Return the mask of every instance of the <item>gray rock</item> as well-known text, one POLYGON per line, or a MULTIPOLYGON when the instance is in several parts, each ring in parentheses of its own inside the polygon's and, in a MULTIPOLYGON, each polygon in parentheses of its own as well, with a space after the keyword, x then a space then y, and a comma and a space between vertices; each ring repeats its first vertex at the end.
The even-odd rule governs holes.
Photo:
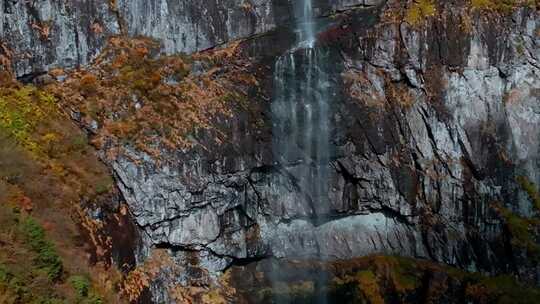
MULTIPOLYGON (((270 103, 254 96, 250 101, 262 126, 248 125, 244 114, 232 117, 222 129, 230 139, 219 146, 202 137, 208 150, 196 148, 186 151, 162 151, 163 162, 157 162, 148 155, 129 146, 124 147, 125 153, 110 163, 116 175, 119 187, 142 234, 141 262, 153 248, 168 248, 177 264, 186 269, 192 266, 192 254, 197 255, 198 266, 207 270, 211 280, 232 264, 271 257, 342 259, 377 253, 418 257, 493 274, 510 270, 526 276, 530 275, 529 265, 504 251, 505 227, 490 206, 496 201, 522 216, 534 215, 531 203, 514 178, 523 176, 540 186, 540 76, 539 21, 537 13, 523 8, 499 23, 474 17, 470 31, 464 32, 459 25, 460 7, 446 4, 445 17, 430 21, 418 31, 406 24, 376 22, 377 7, 384 1, 316 1, 316 10, 321 17, 338 10, 354 10, 339 43, 331 44, 335 62, 332 81, 341 92, 333 102, 333 154, 330 169, 330 190, 323 206, 314 206, 312 194, 295 180, 293 173, 304 165, 277 166, 272 158, 270 103), (352 75, 355 81, 345 80, 352 75)), ((44 71, 53 66, 72 67, 89 62, 104 45, 106 37, 119 33, 121 28, 131 35, 145 35, 159 39, 166 53, 191 52, 212 47, 236 39, 266 34, 278 28, 285 33, 292 18, 288 1, 255 0, 169 1, 120 1, 116 13, 103 1, 69 2, 42 1, 34 5, 23 2, 0 2, 0 34, 17 56, 13 65, 18 76, 44 71), (34 25, 50 21, 51 33, 46 38, 34 25), (96 21, 103 30, 99 33, 88 31, 96 21)), ((191 284, 188 271, 170 283, 164 274, 151 288, 157 303, 171 302, 165 290, 173 283, 191 284)), ((261 45, 270 49, 276 41, 261 39, 261 45)), ((268 65, 268 59, 261 55, 253 59, 268 65)), ((270 73, 261 83, 272 82, 270 73)), ((195 73, 205 67, 195 65, 195 73)), ((532 281, 540 282, 536 272, 532 281)))
MULTIPOLYGON (((146 36, 161 41, 163 52, 168 54, 189 53, 215 47, 236 39, 246 38, 272 31, 291 20, 291 2, 278 0, 214 0, 204 1, 182 0, 178 1, 162 0, 118 0, 115 8, 108 0, 84 0, 65 2, 47 1, 3 1, 0 5, 0 40, 13 55, 12 61, 15 74, 20 77, 49 70, 54 67, 73 68, 88 64, 106 45, 109 37, 123 33, 133 36, 146 36)), ((360 5, 372 6, 383 1, 350 0, 337 2, 326 0, 319 4, 321 14, 326 14, 332 10, 341 10, 360 5)))
MULTIPOLYGON (((246 151, 242 150, 240 140, 255 141, 250 136, 256 132, 233 134, 227 154, 194 151, 167 154, 168 164, 157 166, 146 156, 137 151, 113 164, 121 181, 120 186, 140 225, 150 236, 144 245, 150 247, 168 245, 174 254, 182 254, 184 248, 199 250, 204 266, 216 273, 241 259, 256 259, 265 257, 343 259, 377 253, 396 254, 430 259, 466 269, 495 273, 506 269, 509 257, 499 255, 503 227, 500 220, 490 209, 490 204, 497 201, 525 216, 531 216, 531 204, 515 182, 515 176, 523 175, 540 185, 538 172, 540 115, 538 108, 538 90, 540 83, 537 49, 531 29, 536 28, 538 20, 534 14, 521 11, 517 15, 522 20, 496 34, 495 40, 504 39, 510 42, 506 56, 492 58, 499 52, 497 44, 483 36, 487 25, 476 19, 471 33, 463 34, 464 47, 454 54, 442 50, 453 42, 437 35, 433 27, 421 33, 403 24, 375 25, 367 36, 360 36, 356 46, 341 50, 344 68, 336 77, 352 73, 360 73, 367 82, 353 82, 350 88, 344 84, 346 92, 364 92, 366 95, 346 95, 336 101, 334 129, 336 150, 332 162, 331 191, 328 195, 325 214, 316 214, 310 195, 293 180, 295 166, 284 168, 275 167, 272 159, 265 156, 271 145, 269 138, 246 151), (529 41, 521 51, 514 41, 529 41), (128 158, 142 161, 143 165, 136 165, 128 158), (376 96, 379 103, 373 103, 369 97, 376 96), (425 43, 431 39, 439 39, 438 43, 425 43), (407 57, 398 61, 400 51, 407 57)), ((450 25, 444 25, 449 33, 458 29, 450 25)))
POLYGON ((44 0, 46 1, 1 1, 0 6, 0 34, 1 40, 13 55, 12 60, 16 76, 21 76, 49 70, 54 67, 72 68, 89 63, 100 52, 109 36, 120 33, 119 25, 116 18, 109 9, 108 1, 96 0, 89 0, 70 2, 44 0))

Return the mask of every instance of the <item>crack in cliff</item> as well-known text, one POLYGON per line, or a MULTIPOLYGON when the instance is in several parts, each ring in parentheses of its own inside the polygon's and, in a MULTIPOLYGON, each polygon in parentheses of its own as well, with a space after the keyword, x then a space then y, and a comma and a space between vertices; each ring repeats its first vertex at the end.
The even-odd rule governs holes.
POLYGON ((414 223, 409 220, 418 217, 415 215, 404 215, 388 206, 382 204, 378 207, 368 206, 363 207, 368 210, 371 214, 378 213, 382 214, 383 215, 387 218, 389 218, 395 220, 401 224, 408 226, 414 226, 414 223))
POLYGON ((402 238, 399 236, 401 236, 398 230, 396 230, 398 229, 394 230, 394 235, 396 240, 397 240, 399 248, 401 248, 403 250, 407 249, 406 248, 402 242, 402 238))
POLYGON ((386 166, 382 160, 381 160, 376 148, 375 145, 370 138, 370 136, 368 135, 365 127, 360 120, 361 119, 356 119, 356 121, 360 126, 363 132, 363 134, 372 152, 376 158, 378 162, 382 167, 386 167, 386 166))
MULTIPOLYGON (((416 216, 412 215, 404 215, 381 202, 379 208, 368 205, 362 206, 363 210, 367 210, 371 213, 381 213, 387 217, 394 219, 400 223, 408 225, 412 225, 412 222, 408 219, 416 216)), ((360 178, 356 177, 346 169, 346 168, 340 161, 336 161, 338 167, 334 166, 335 170, 342 175, 345 180, 350 183, 361 186, 360 182, 372 182, 369 180, 364 178, 360 178)), ((346 214, 350 215, 350 211, 346 214)))
POLYGON ((475 179, 480 181, 484 179, 485 177, 483 173, 479 170, 478 170, 473 162, 469 153, 461 137, 458 137, 458 142, 462 151, 464 155, 463 160, 464 162, 470 170, 472 174, 475 179))
POLYGON ((432 147, 432 150, 435 156, 439 162, 444 168, 446 172, 451 178, 456 179, 447 163, 440 154, 436 143, 436 139, 432 129, 431 126, 427 120, 428 115, 427 111, 423 108, 419 107, 420 111, 419 112, 423 122, 426 128, 427 134, 430 140, 430 143, 432 147))
POLYGON ((252 257, 240 258, 229 256, 231 260, 231 262, 221 271, 225 272, 231 268, 233 267, 240 266, 246 266, 251 264, 260 262, 267 259, 275 259, 276 257, 272 255, 264 255, 262 256, 256 256, 252 257))
POLYGON ((121 35, 126 36, 128 35, 128 32, 125 20, 121 14, 119 9, 118 8, 118 1, 116 0, 109 0, 108 3, 109 10, 111 11, 115 18, 119 28, 121 35))
POLYGON ((278 220, 278 224, 290 225, 293 221, 304 221, 314 226, 314 228, 322 226, 331 222, 339 221, 339 220, 347 218, 351 216, 364 214, 366 213, 329 213, 327 214, 319 214, 315 216, 309 216, 297 215, 290 217, 285 218, 281 218, 278 220))
POLYGON ((155 248, 159 249, 163 249, 170 250, 174 254, 181 252, 188 252, 197 253, 206 252, 217 258, 225 260, 226 266, 220 271, 225 272, 231 268, 237 266, 245 266, 254 263, 256 263, 267 259, 278 258, 272 255, 259 255, 244 257, 239 257, 232 255, 218 253, 210 248, 206 245, 200 245, 201 248, 196 248, 196 246, 176 245, 177 244, 166 243, 162 242, 155 245, 155 248))
POLYGON ((338 161, 332 162, 332 167, 334 167, 335 171, 343 177, 345 181, 354 185, 360 185, 361 182, 370 182, 370 180, 362 177, 358 177, 354 176, 354 174, 348 171, 341 161, 337 160, 338 161), (337 165, 336 167, 334 164, 335 162, 337 165))
POLYGON ((75 42, 76 50, 77 62, 77 66, 80 66, 82 62, 81 58, 80 45, 80 37, 77 24, 75 24, 74 27, 75 42))
POLYGON ((253 179, 253 174, 257 173, 261 173, 265 175, 267 174, 280 173, 276 166, 268 165, 261 166, 252 168, 246 177, 248 183, 253 191, 257 197, 256 203, 259 210, 257 211, 261 214, 268 216, 271 214, 267 213, 263 213, 265 209, 263 204, 266 200, 262 194, 258 190, 256 186, 257 181, 253 179))
MULTIPOLYGON (((127 184, 117 172, 117 170, 113 168, 111 170, 113 174, 114 179, 118 185, 119 182, 121 185, 121 187, 119 187, 122 192, 125 191, 129 192, 131 195, 132 197, 133 195, 134 190, 133 188, 128 186, 127 184)), ((122 195, 125 197, 125 196, 123 193, 122 195)))
POLYGON ((429 240, 429 236, 427 228, 425 228, 421 230, 421 234, 422 242, 425 248, 430 259, 434 261, 437 261, 436 257, 433 251, 433 249, 429 240))
POLYGON ((16 78, 17 80, 18 81, 24 84, 30 84, 40 77, 41 76, 47 75, 47 72, 43 71, 35 71, 37 72, 33 72, 21 75, 16 78))

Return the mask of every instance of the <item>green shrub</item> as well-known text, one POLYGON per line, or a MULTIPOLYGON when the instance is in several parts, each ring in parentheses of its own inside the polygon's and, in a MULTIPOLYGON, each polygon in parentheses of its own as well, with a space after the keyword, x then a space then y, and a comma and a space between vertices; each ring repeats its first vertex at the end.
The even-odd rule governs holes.
POLYGON ((41 299, 37 302, 40 304, 67 304, 67 302, 61 299, 53 298, 48 298, 44 299, 41 299))
POLYGON ((83 297, 87 297, 89 292, 90 287, 90 283, 86 277, 78 275, 75 275, 70 277, 69 281, 72 286, 76 291, 79 296, 83 297))
POLYGON ((8 283, 9 289, 13 291, 14 293, 20 297, 27 296, 30 292, 29 288, 26 285, 24 281, 17 277, 13 276, 12 276, 9 281, 8 283))
POLYGON ((2 264, 0 264, 0 282, 5 283, 7 283, 8 282, 10 278, 10 274, 6 267, 2 264))
POLYGON ((50 279, 54 281, 60 278, 62 274, 63 268, 62 262, 55 249, 53 244, 45 239, 45 232, 41 225, 32 218, 27 216, 26 218, 22 218, 20 223, 22 231, 30 248, 37 253, 37 257, 35 261, 38 267, 45 271, 50 279))
POLYGON ((96 183, 95 188, 96 194, 100 195, 103 194, 107 193, 112 188, 114 181, 108 176, 96 183))
POLYGON ((103 304, 103 301, 99 296, 92 294, 87 297, 89 298, 87 298, 80 303, 84 304, 103 304))
POLYGON ((521 217, 515 214, 508 209, 498 205, 497 209, 500 215, 504 218, 506 225, 512 237, 511 242, 512 245, 527 250, 530 259, 536 261, 540 261, 540 245, 537 244, 536 240, 536 236, 533 228, 539 225, 539 221, 536 219, 530 219, 521 217))
POLYGON ((71 150, 74 151, 83 151, 88 145, 88 139, 86 135, 82 134, 83 135, 78 135, 73 137, 71 140, 71 150))
POLYGON ((533 203, 533 207, 538 211, 540 211, 540 194, 537 189, 536 187, 527 177, 523 176, 517 176, 517 181, 525 192, 527 193, 532 203, 533 203))
POLYGON ((84 304, 101 304, 103 303, 102 299, 98 296, 90 292, 91 284, 87 277, 79 275, 74 275, 69 278, 69 282, 76 292, 78 297, 77 303, 84 304))

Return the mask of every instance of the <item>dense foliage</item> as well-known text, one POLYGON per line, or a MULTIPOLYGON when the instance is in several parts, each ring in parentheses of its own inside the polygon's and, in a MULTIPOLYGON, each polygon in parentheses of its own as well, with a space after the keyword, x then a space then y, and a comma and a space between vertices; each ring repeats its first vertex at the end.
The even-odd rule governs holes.
POLYGON ((76 212, 81 209, 80 202, 93 199, 111 190, 112 180, 105 166, 98 161, 83 132, 59 109, 56 99, 44 90, 30 85, 22 85, 3 73, 1 77, 0 96, 0 248, 0 303, 78 303, 97 304, 102 302, 100 298, 111 299, 117 296, 111 291, 115 288, 95 279, 99 276, 105 278, 114 274, 114 270, 88 264, 85 249, 81 243, 80 222, 86 219, 84 213, 76 212), (71 286, 72 280, 67 280, 70 274, 80 277, 89 277, 82 293, 80 282, 71 286))
POLYGON ((197 144, 196 134, 200 129, 211 133, 217 142, 224 140, 223 135, 215 126, 216 119, 229 117, 235 107, 241 107, 246 95, 247 86, 256 85, 255 80, 238 61, 233 61, 233 56, 237 51, 237 43, 226 49, 187 56, 156 56, 158 44, 148 39, 130 39, 112 38, 108 46, 91 68, 85 71, 76 71, 70 74, 67 81, 52 86, 48 89, 58 97, 63 105, 82 115, 82 119, 85 124, 94 128, 97 134, 93 142, 100 147, 107 146, 130 145, 157 156, 160 147, 171 148, 184 148, 197 144))

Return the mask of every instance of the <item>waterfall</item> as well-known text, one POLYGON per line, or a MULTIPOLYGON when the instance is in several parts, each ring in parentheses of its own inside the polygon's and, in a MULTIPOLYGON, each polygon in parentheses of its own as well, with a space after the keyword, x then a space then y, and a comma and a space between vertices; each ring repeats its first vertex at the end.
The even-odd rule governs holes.
MULTIPOLYGON (((316 46, 316 24, 311 0, 301 0, 294 3, 294 8, 296 23, 295 29, 297 40, 294 46, 288 51, 277 59, 274 68, 274 92, 272 104, 273 134, 273 151, 275 161, 292 176, 303 195, 311 205, 313 222, 319 222, 329 208, 328 198, 329 186, 330 154, 330 106, 332 87, 330 83, 328 52, 316 46)), ((322 304, 326 303, 326 296, 320 287, 326 285, 327 279, 324 275, 320 275, 316 278, 317 291, 320 295, 315 302, 322 304)), ((274 300, 278 303, 286 303, 290 300, 282 298, 274 300)))
POLYGON ((310 0, 297 1, 296 5, 301 5, 301 10, 295 7, 295 12, 297 16, 297 31, 299 31, 299 38, 297 43, 304 44, 306 48, 313 49, 315 42, 315 25, 313 12, 312 1, 310 0), (302 11, 299 17, 298 12, 302 11))
POLYGON ((274 98, 272 103, 273 125, 273 143, 275 160, 294 176, 303 193, 312 204, 313 214, 316 218, 327 209, 330 148, 330 125, 329 121, 331 92, 329 77, 326 67, 328 65, 326 52, 315 47, 316 22, 314 20, 313 9, 311 0, 302 0, 295 3, 297 41, 293 48, 277 59, 274 69, 274 98))

